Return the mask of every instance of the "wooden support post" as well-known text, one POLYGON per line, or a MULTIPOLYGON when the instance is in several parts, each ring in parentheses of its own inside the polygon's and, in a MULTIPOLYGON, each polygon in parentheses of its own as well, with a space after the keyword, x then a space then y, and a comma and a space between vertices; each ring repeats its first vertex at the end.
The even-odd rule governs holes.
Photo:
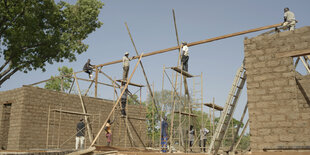
MULTIPOLYGON (((148 88, 150 92, 150 94, 152 98, 152 103, 155 108, 157 113, 158 113, 158 111, 154 97, 154 95, 151 89, 147 76, 145 72, 144 65, 143 67, 142 61, 140 61, 140 65, 143 72, 144 77, 146 81, 148 88)), ((129 29, 127 23, 125 23, 126 27, 132 43, 133 45, 137 56, 139 56, 139 54, 135 45, 134 41, 132 37, 129 29)))
POLYGON ((50 122, 50 104, 49 107, 48 113, 47 126, 47 132, 46 145, 46 149, 48 149, 49 139, 49 130, 50 124, 49 126, 50 122))
MULTIPOLYGON (((155 112, 154 111, 155 107, 153 103, 152 106, 152 147, 156 146, 154 145, 155 143, 155 112)), ((153 82, 153 86, 152 84, 153 90, 152 90, 154 94, 154 80, 153 82)))
POLYGON ((99 71, 97 66, 96 68, 95 81, 95 96, 97 99, 97 95, 98 83, 98 73, 99 71))
MULTIPOLYGON (((162 126, 163 114, 163 110, 165 107, 164 100, 162 96, 161 106, 159 107, 161 107, 160 110, 160 125, 159 123, 160 127, 160 133, 159 142, 159 146, 161 149, 161 145, 162 131, 162 126)), ((162 87, 161 94, 163 97, 164 93, 163 95, 164 87, 164 75, 165 65, 163 65, 163 70, 162 83, 162 87)))
MULTIPOLYGON (((87 114, 87 110, 82 97, 78 81, 75 73, 73 73, 77 87, 78 93, 79 91, 79 96, 81 103, 82 109, 84 114, 87 114)), ((84 118, 86 123, 87 131, 90 143, 91 142, 93 142, 93 138, 92 129, 89 121, 88 116, 85 115, 84 118)))
POLYGON ((92 81, 85 93, 84 96, 87 96, 87 94, 89 91, 91 87, 94 82, 95 81, 92 81))
MULTIPOLYGON (((259 31, 272 28, 278 27, 282 25, 282 23, 278 23, 280 24, 276 24, 262 27, 248 30, 234 33, 221 36, 213 38, 203 40, 189 43, 187 45, 188 47, 197 45, 206 43, 223 39, 228 38, 245 34, 259 31)), ((176 50, 180 48, 179 46, 174 46, 176 47, 172 47, 165 49, 156 51, 144 54, 143 57, 145 57, 154 55, 164 53, 170 51, 176 50)), ((122 62, 122 60, 117 60, 115 61, 114 61, 98 65, 95 67, 101 66, 105 66, 114 64, 122 62)), ((139 56, 135 56, 134 59, 140 58, 139 57, 139 56)))
POLYGON ((119 104, 121 97, 124 93, 127 88, 130 81, 137 68, 137 67, 140 62, 143 55, 143 52, 140 56, 140 57, 134 69, 123 90, 118 99, 116 103, 112 109, 106 120, 100 129, 95 138, 92 142, 90 146, 90 147, 94 145, 96 141, 99 137, 99 136, 103 130, 106 125, 107 121, 108 121, 115 110, 117 105, 119 104))
POLYGON ((234 137, 234 141, 233 139, 232 144, 230 148, 231 152, 233 150, 233 146, 234 147, 237 140, 238 134, 241 127, 241 123, 242 123, 248 107, 248 101, 245 106, 243 111, 242 116, 239 122, 240 122, 237 127, 234 137))
POLYGON ((244 135, 245 131, 248 126, 249 120, 247 120, 246 124, 243 129, 241 134, 240 135, 240 136, 235 146, 234 147, 233 151, 234 153, 237 148, 241 140, 244 135))
POLYGON ((68 93, 70 94, 72 90, 75 80, 75 78, 73 78, 73 80, 71 84, 71 86, 68 93))
POLYGON ((299 57, 302 61, 302 62, 308 73, 309 74, 310 74, 310 70, 309 67, 302 57, 301 56, 299 57))

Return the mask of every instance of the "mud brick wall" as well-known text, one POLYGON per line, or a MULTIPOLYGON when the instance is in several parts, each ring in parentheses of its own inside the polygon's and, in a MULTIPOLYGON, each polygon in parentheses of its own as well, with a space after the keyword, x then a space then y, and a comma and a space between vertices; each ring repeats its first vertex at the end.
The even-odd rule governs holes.
MULTIPOLYGON (((58 148, 71 149, 75 147, 75 141, 76 125, 83 116, 56 112, 52 109, 60 109, 68 111, 73 111, 83 113, 82 109, 80 99, 77 95, 67 94, 29 86, 25 86, 15 90, 0 93, 0 96, 2 105, 8 101, 12 102, 10 119, 10 123, 7 147, 8 150, 35 149, 42 149, 49 148, 58 148)), ((89 97, 82 97, 86 106, 88 114, 93 114, 90 118, 92 125, 93 133, 96 135, 112 109, 113 105, 113 101, 89 97)), ((118 146, 127 147, 131 146, 127 132, 124 119, 120 117, 120 113, 118 109, 112 118, 117 118, 112 126, 112 137, 113 135, 112 146, 118 146)), ((146 143, 146 120, 129 119, 128 123, 134 142, 137 147, 143 147, 141 140, 146 143)), ((140 118, 146 118, 145 106, 129 105, 128 108, 127 113, 129 117, 140 118)), ((106 141, 105 132, 103 131, 97 142, 98 145, 106 145, 106 141)), ((84 139, 88 147, 90 143, 87 134, 84 139)), ((0 109, 0 119, 3 114, 3 105, 0 109)), ((0 137, 4 132, 0 129, 0 137)))
MULTIPOLYGON (((247 90, 250 125, 250 131, 251 149, 255 151, 262 151, 263 148, 274 148, 280 146, 310 146, 310 109, 305 98, 300 97, 301 92, 296 82, 295 78, 297 74, 294 69, 293 58, 289 57, 281 58, 277 57, 277 53, 287 52, 297 50, 310 49, 310 27, 305 27, 290 31, 281 32, 276 34, 259 36, 249 39, 244 39, 245 65, 247 72, 247 90)), ((305 86, 310 92, 310 82, 301 82, 303 86, 305 86)))
POLYGON ((17 89, 16 89, 4 92, 0 92, 0 145, 1 149, 7 149, 9 145, 17 147, 19 147, 19 142, 21 127, 21 123, 20 121, 22 117, 22 108, 23 97, 25 92, 23 89, 19 88, 17 89), (14 113, 14 115, 9 115, 10 120, 7 120, 8 116, 4 116, 7 112, 14 113), (11 104, 10 110, 6 109, 7 104, 8 105, 11 104))

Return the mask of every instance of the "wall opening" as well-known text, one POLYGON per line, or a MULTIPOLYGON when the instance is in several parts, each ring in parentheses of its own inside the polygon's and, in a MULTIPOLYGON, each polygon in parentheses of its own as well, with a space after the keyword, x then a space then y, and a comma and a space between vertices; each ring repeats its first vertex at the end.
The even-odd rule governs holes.
POLYGON ((2 119, 1 125, 2 129, 2 137, 1 148, 2 150, 6 150, 7 149, 8 141, 9 130, 10 124, 10 120, 11 108, 12 104, 10 103, 5 103, 7 104, 3 104, 2 119))

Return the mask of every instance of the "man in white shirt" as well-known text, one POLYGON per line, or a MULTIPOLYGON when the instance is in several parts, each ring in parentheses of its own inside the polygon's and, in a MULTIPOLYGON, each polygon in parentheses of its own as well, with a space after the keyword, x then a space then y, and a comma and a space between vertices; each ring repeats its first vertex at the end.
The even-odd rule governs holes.
POLYGON ((133 59, 128 57, 129 55, 128 51, 127 53, 126 51, 125 54, 123 57, 123 81, 127 81, 128 74, 129 70, 129 66, 130 62, 129 61, 133 59))
POLYGON ((296 19, 295 21, 295 16, 293 12, 289 11, 289 8, 284 8, 284 23, 281 25, 284 27, 288 27, 290 31, 292 31, 295 29, 296 19))
POLYGON ((202 153, 203 150, 203 152, 207 152, 205 150, 206 147, 207 135, 209 132, 209 130, 205 128, 201 128, 203 129, 200 129, 200 141, 199 145, 202 153))
POLYGON ((181 61, 182 65, 182 70, 188 72, 188 64, 189 56, 188 47, 186 42, 183 42, 182 45, 183 46, 182 49, 183 52, 182 53, 181 61))

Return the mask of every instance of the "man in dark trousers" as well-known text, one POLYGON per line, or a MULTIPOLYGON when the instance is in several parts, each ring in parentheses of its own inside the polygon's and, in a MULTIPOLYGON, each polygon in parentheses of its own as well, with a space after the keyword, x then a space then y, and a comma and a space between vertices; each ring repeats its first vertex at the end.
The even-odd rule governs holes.
POLYGON ((168 127, 167 118, 166 115, 163 119, 161 126, 161 138, 162 152, 166 153, 168 149, 167 147, 168 135, 168 127))
POLYGON ((92 73, 94 65, 91 65, 90 62, 91 61, 89 58, 88 60, 85 64, 83 68, 83 70, 84 72, 89 74, 89 79, 93 78, 92 77, 92 73))
POLYGON ((84 135, 85 127, 85 125, 82 118, 81 120, 80 118, 80 121, 81 122, 77 123, 76 131, 77 129, 76 140, 76 144, 75 149, 78 149, 79 148, 79 144, 80 144, 80 148, 83 149, 84 141, 85 138, 84 137, 85 133, 84 135))
MULTIPOLYGON (((122 117, 126 117, 126 111, 125 110, 127 102, 128 91, 127 87, 126 89, 121 97, 121 111, 122 117)), ((122 84, 121 89, 121 93, 124 89, 124 86, 122 84)))
POLYGON ((182 70, 188 72, 188 66, 189 54, 188 49, 187 42, 182 42, 182 47, 183 45, 182 50, 183 51, 182 54, 181 60, 182 66, 182 70))

